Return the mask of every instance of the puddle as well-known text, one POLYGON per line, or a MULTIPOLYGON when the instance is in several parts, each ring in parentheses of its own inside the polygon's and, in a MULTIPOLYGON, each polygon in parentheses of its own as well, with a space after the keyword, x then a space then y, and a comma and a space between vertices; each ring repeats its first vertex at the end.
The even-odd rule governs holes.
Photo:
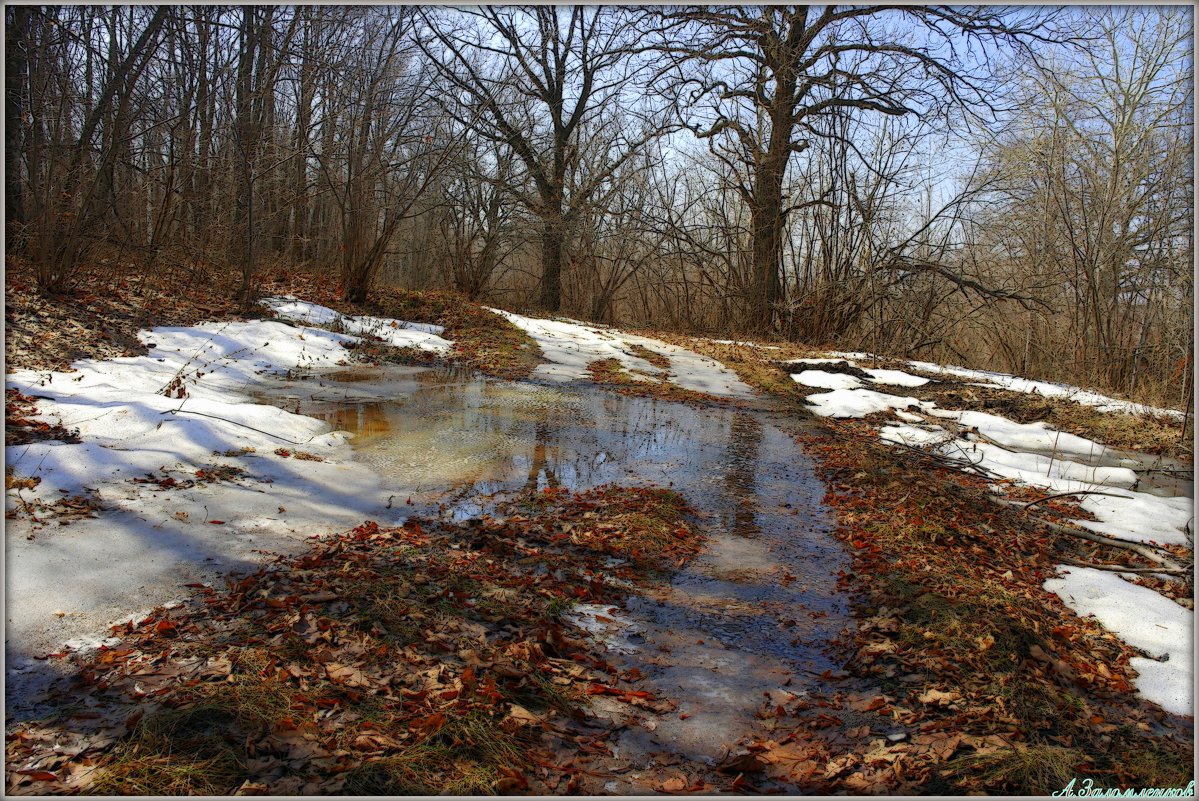
POLYGON ((1063 454, 1050 449, 1022 448, 1021 452, 1030 453, 1054 459, 1065 459, 1091 467, 1122 467, 1132 469, 1137 475, 1138 481, 1134 489, 1139 492, 1161 497, 1189 497, 1193 495, 1193 466, 1164 456, 1148 454, 1101 445, 1101 450, 1089 455, 1073 454, 1063 454))
POLYGON ((850 620, 848 604, 835 587, 838 571, 851 569, 849 558, 830 534, 832 523, 822 504, 824 489, 809 458, 769 413, 722 407, 699 408, 646 398, 628 397, 593 387, 557 387, 469 378, 439 369, 392 368, 376 377, 326 375, 280 382, 264 400, 328 421, 334 428, 353 432, 356 455, 396 489, 395 504, 421 514, 439 510, 462 519, 489 510, 496 495, 561 486, 579 490, 610 482, 675 487, 698 512, 711 539, 705 551, 652 596, 632 596, 624 612, 633 623, 613 658, 625 667, 639 667, 659 694, 680 701, 678 713, 660 718, 654 731, 630 726, 617 747, 642 752, 671 750, 697 760, 716 761, 742 736, 760 730, 754 716, 769 696, 782 701, 820 686, 820 674, 837 666, 826 651, 850 620))

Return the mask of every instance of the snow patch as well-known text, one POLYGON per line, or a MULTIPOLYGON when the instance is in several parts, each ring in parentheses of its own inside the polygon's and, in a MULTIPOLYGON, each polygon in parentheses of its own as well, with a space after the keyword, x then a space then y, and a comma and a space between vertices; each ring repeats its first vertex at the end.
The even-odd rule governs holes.
POLYGON ((1075 520, 1075 524, 1095 532, 1130 541, 1192 546, 1191 538, 1186 531, 1194 517, 1193 499, 1186 497, 1160 497, 1145 493, 1123 490, 1118 497, 1091 495, 1083 498, 1079 506, 1092 513, 1099 521, 1075 520))
POLYGON ((451 350, 453 343, 441 337, 445 330, 442 326, 369 316, 354 316, 344 315, 332 309, 288 296, 265 298, 261 302, 281 318, 310 325, 329 326, 337 327, 349 334, 376 337, 396 347, 412 347, 438 353, 447 353, 451 350))
POLYGON ((1141 695, 1171 713, 1189 716, 1193 715, 1193 657, 1192 652, 1193 612, 1152 590, 1124 580, 1115 574, 1090 568, 1058 566, 1060 576, 1046 581, 1043 588, 1058 595, 1068 607, 1081 616, 1093 615, 1100 623, 1130 645, 1149 653, 1149 658, 1133 657, 1129 664, 1140 674, 1134 683, 1141 695))
POLYGON ((1183 420, 1184 413, 1176 410, 1150 406, 1114 398, 1066 384, 1032 380, 997 372, 968 369, 956 366, 945 366, 923 361, 908 361, 911 367, 920 371, 963 378, 980 382, 984 385, 1000 387, 1011 391, 1072 400, 1081 404, 1094 407, 1103 412, 1122 412, 1132 414, 1149 414, 1183 420))
POLYGON ((682 388, 719 396, 749 399, 755 396, 753 390, 721 363, 683 348, 654 339, 626 333, 613 329, 569 320, 532 318, 499 309, 490 309, 523 330, 537 342, 547 363, 539 365, 533 372, 533 377, 560 382, 588 380, 587 366, 596 360, 616 359, 629 373, 632 378, 640 380, 667 380, 682 388), (631 345, 639 345, 668 359, 671 366, 665 371, 633 353, 631 345))
POLYGON ((1003 417, 983 412, 935 409, 929 413, 938 417, 953 420, 965 428, 976 428, 983 437, 1009 448, 1088 457, 1099 457, 1107 451, 1106 446, 1086 438, 1049 428, 1044 422, 1021 424, 1003 417))
MULTIPOLYGON (((253 392, 273 375, 346 365, 351 336, 265 320, 205 324, 186 328, 159 328, 138 334, 150 349, 146 356, 75 362, 73 373, 21 371, 8 375, 8 386, 37 397, 39 419, 78 429, 82 443, 38 442, 5 448, 7 462, 18 476, 42 479, 36 489, 19 491, 21 499, 54 502, 65 495, 88 494, 103 507, 96 518, 72 521, 70 527, 36 530, 28 519, 9 520, 9 528, 32 536, 10 535, 8 553, 8 634, 10 647, 26 653, 53 647, 64 639, 87 633, 129 610, 176 599, 179 584, 211 576, 213 570, 246 569, 266 558, 264 550, 299 550, 307 534, 345 529, 382 512, 388 498, 373 470, 354 461, 345 434, 330 432, 326 423, 254 401, 253 392), (207 481, 196 470, 216 465, 230 469, 221 480, 207 481), (45 626, 50 609, 80 610, 45 626), (319 459, 290 458, 298 450, 319 459), (174 486, 155 483, 174 478, 174 486)), ((12 490, 5 500, 13 506, 18 491, 12 490)))
POLYGON ((842 373, 829 372, 821 370, 804 370, 799 373, 791 374, 791 378, 798 383, 810 387, 834 390, 843 389, 858 389, 864 386, 863 382, 857 377, 842 373))
POLYGON ((842 418, 847 417, 862 417, 873 413, 890 409, 905 409, 912 406, 923 408, 932 407, 930 403, 921 401, 913 397, 902 397, 865 389, 837 389, 830 392, 810 395, 806 399, 808 403, 814 405, 812 411, 818 415, 842 418))
POLYGON ((1003 477, 1015 480, 1030 486, 1042 487, 1057 493, 1084 491, 1104 487, 1131 487, 1138 481, 1135 472, 1127 468, 1117 467, 1098 467, 1038 454, 1013 451, 989 443, 955 440, 938 449, 942 454, 1003 477))
POLYGON ((918 387, 929 383, 930 379, 916 376, 897 370, 869 368, 863 369, 875 382, 890 385, 909 387, 918 387))
POLYGON ((879 435, 882 440, 899 444, 917 447, 922 447, 944 443, 951 435, 943 429, 936 426, 891 425, 880 428, 879 435))

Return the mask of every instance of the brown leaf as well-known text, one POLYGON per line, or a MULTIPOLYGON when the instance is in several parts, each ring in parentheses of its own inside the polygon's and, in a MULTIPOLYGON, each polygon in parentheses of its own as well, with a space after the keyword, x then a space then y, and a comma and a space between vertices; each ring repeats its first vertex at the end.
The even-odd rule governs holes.
POLYGON ((762 755, 755 753, 746 753, 738 755, 731 755, 719 764, 717 769, 721 772, 731 774, 750 773, 763 770, 767 764, 762 755))
POLYGON ((962 696, 959 692, 953 691, 943 691, 931 689, 918 696, 918 700, 922 703, 930 705, 946 706, 955 701, 961 700, 962 696))
POLYGON ((353 687, 369 688, 373 683, 357 668, 335 662, 330 662, 324 665, 329 679, 335 683, 353 687))
POLYGON ((18 774, 30 777, 33 781, 57 781, 59 777, 54 773, 48 771, 35 769, 22 769, 14 771, 18 774))
POLYGON ((884 696, 881 695, 872 697, 859 697, 850 701, 849 706, 851 710, 860 712, 867 711, 874 711, 880 709, 886 705, 888 699, 884 696))
POLYGON ((688 792, 689 784, 687 780, 683 775, 679 774, 668 779, 659 785, 659 790, 666 793, 679 794, 688 792))

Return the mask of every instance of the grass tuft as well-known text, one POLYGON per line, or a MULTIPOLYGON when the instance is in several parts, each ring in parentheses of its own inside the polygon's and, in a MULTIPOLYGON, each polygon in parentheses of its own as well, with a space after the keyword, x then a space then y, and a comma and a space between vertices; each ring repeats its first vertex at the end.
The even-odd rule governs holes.
POLYGON ((951 766, 967 771, 977 772, 979 781, 989 788, 1000 789, 1021 794, 1044 795, 1066 786, 1077 773, 1077 767, 1086 761, 1085 755, 1074 749, 1043 744, 1031 745, 1018 744, 1014 747, 1002 749, 991 753, 966 756, 952 761, 951 766))

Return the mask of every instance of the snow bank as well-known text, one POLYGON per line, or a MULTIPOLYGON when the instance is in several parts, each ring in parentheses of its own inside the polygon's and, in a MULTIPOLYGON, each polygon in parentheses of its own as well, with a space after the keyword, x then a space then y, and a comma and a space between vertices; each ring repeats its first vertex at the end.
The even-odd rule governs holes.
POLYGON ((1149 658, 1135 657, 1129 663, 1139 674, 1135 683, 1141 695, 1170 712, 1181 715, 1193 715, 1193 656, 1192 652, 1193 612, 1149 589, 1124 580, 1116 574, 1089 568, 1059 566, 1060 577, 1047 580, 1043 588, 1058 595, 1068 607, 1081 616, 1093 615, 1104 626, 1130 645, 1149 653, 1149 658))
POLYGON ((999 387, 1012 391, 1066 399, 1094 407, 1103 412, 1122 412, 1132 414, 1149 414, 1181 420, 1184 414, 1180 411, 1145 405, 1114 398, 1066 384, 1032 380, 1002 373, 969 369, 956 366, 945 366, 923 361, 909 361, 912 368, 925 372, 969 379, 986 385, 999 387))
POLYGON ((1099 467, 1039 454, 1013 451, 985 442, 954 440, 937 449, 943 454, 981 468, 1005 478, 1009 478, 1030 486, 1042 487, 1056 493, 1074 492, 1112 487, 1132 487, 1138 481, 1135 472, 1124 467, 1099 467))
POLYGON ((1087 457, 1102 456, 1107 450, 1106 446, 1092 440, 1050 428, 1043 422, 1021 424, 1000 416, 978 411, 963 411, 934 409, 929 414, 955 421, 964 428, 976 428, 982 436, 1008 448, 1087 457))
POLYGON ((791 374, 791 378, 798 383, 810 387, 834 390, 843 389, 861 389, 864 385, 862 380, 854 376, 842 373, 829 372, 821 370, 804 370, 799 373, 791 374))
POLYGON ((865 389, 836 389, 830 392, 810 395, 806 399, 813 407, 812 411, 818 415, 842 418, 849 417, 862 417, 873 413, 890 409, 905 409, 912 406, 923 408, 931 408, 931 404, 912 397, 902 397, 865 389))
MULTIPOLYGON (((1105 494, 1082 496, 1080 506, 1098 519, 1073 521, 1076 525, 1108 536, 1129 541, 1192 546, 1188 530, 1194 515, 1191 497, 1164 498, 1132 490, 1139 478, 1130 467, 1091 465, 1105 455, 1107 447, 1092 440, 1050 428, 1044 423, 1021 424, 998 415, 975 411, 941 410, 934 403, 862 389, 862 381, 852 376, 809 368, 791 376, 796 382, 833 391, 807 396, 815 414, 837 417, 859 417, 889 409, 905 423, 880 426, 879 435, 883 441, 924 448, 982 471, 1056 493, 1102 490, 1105 494), (914 406, 926 415, 954 422, 968 431, 956 436, 944 427, 926 423, 923 417, 905 410, 914 406)), ((1126 642, 1151 654, 1133 659, 1139 693, 1171 712, 1191 716, 1193 667, 1191 646, 1193 613, 1155 591, 1121 579, 1118 575, 1096 569, 1059 566, 1061 576, 1047 581, 1044 588, 1055 593, 1078 615, 1094 615, 1100 623, 1126 642)), ((953 375, 1012 390, 1066 398, 1107 411, 1162 414, 1179 417, 1180 413, 1121 401, 1069 386, 913 361, 911 367, 928 373, 953 375)), ((899 371, 866 369, 873 381, 918 387, 928 380, 899 371)), ((833 353, 832 358, 793 360, 787 364, 824 365, 865 356, 833 353)))
POLYGON ((396 347, 413 347, 439 353, 447 353, 451 350, 453 343, 442 338, 444 327, 431 324, 415 323, 389 318, 344 315, 332 309, 289 296, 265 298, 261 303, 271 309, 278 317, 309 325, 329 326, 338 328, 349 334, 376 337, 396 347))
POLYGON ((327 427, 319 421, 249 401, 245 391, 268 373, 344 363, 353 338, 316 329, 297 329, 274 321, 199 324, 192 328, 160 328, 138 334, 150 348, 148 356, 77 362, 73 374, 20 371, 8 376, 8 384, 26 394, 38 396, 41 417, 79 430, 83 443, 78 445, 44 442, 6 448, 7 463, 21 476, 38 476, 42 483, 29 494, 44 498, 56 498, 60 489, 75 495, 87 486, 126 480, 174 462, 197 464, 212 460, 212 452, 246 447, 273 449, 283 446, 322 450, 342 445, 341 436, 321 434, 327 427), (172 387, 182 386, 187 397, 177 398, 172 387))
POLYGON ((877 383, 899 386, 912 387, 918 387, 929 383, 930 379, 916 376, 897 370, 869 368, 863 368, 866 373, 870 375, 871 379, 877 383))
POLYGON ((952 437, 948 431, 936 426, 900 425, 891 425, 880 428, 879 437, 885 441, 916 447, 922 447, 941 444, 952 437))
POLYGON ((1084 497, 1080 504, 1083 509, 1092 513, 1099 521, 1075 520, 1075 524, 1099 533, 1124 540, 1190 546, 1191 540, 1186 530, 1194 517, 1193 499, 1186 497, 1160 497, 1145 493, 1128 490, 1115 492, 1119 497, 1093 495, 1084 497))
MULTIPOLYGON (((856 389, 864 387, 863 380, 848 374, 815 369, 810 369, 791 374, 791 378, 798 383, 811 387, 829 389, 856 389)), ((898 370, 872 369, 868 368, 862 371, 867 373, 871 382, 897 386, 918 387, 929 383, 930 379, 914 376, 898 370)), ((806 358, 791 360, 785 364, 823 365, 848 363, 852 367, 856 366, 854 362, 841 359, 806 358)))
MULTIPOLYGON (((305 536, 347 528, 382 513, 387 497, 372 470, 354 461, 346 437, 317 420, 253 401, 253 391, 270 375, 345 364, 351 336, 271 321, 208 323, 190 328, 160 328, 138 334, 151 350, 145 356, 75 363, 76 373, 17 372, 8 376, 8 385, 37 398, 40 419, 78 429, 83 443, 40 442, 6 448, 7 463, 18 476, 42 479, 36 489, 19 491, 21 499, 52 502, 65 495, 88 493, 103 507, 97 518, 38 529, 27 519, 9 520, 8 573, 8 633, 11 647, 31 652, 91 631, 128 612, 178 597, 179 585, 222 569, 242 569, 262 561, 264 550, 287 551, 302 547, 305 536), (208 481, 196 471, 211 468, 225 469, 220 480, 208 481), (175 486, 146 483, 146 475, 176 481, 175 486), (67 612, 60 620, 49 615, 54 608, 67 612), (316 458, 294 459, 297 450, 316 458)), ((19 492, 6 494, 10 507, 19 492)))
POLYGON ((667 380, 682 388, 724 397, 754 398, 754 391, 721 363, 683 348, 654 339, 570 320, 532 318, 497 309, 490 309, 523 330, 537 342, 547 362, 536 367, 533 377, 562 382, 588 380, 587 367, 591 362, 616 358, 635 380, 667 380), (671 367, 664 371, 632 352, 631 345, 639 345, 668 359, 671 367))

